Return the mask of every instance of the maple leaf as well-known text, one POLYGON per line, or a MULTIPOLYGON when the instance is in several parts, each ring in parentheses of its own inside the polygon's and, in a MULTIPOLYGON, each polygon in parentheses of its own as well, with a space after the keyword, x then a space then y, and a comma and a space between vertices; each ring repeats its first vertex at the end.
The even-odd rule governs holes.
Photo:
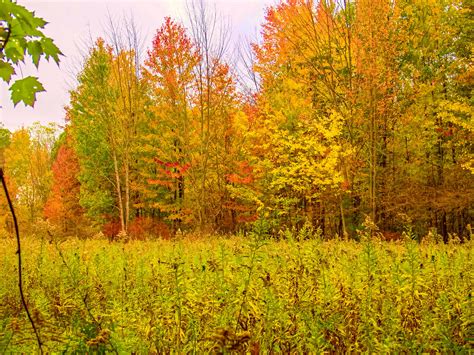
POLYGON ((21 101, 27 106, 33 107, 36 100, 36 94, 39 92, 44 92, 45 90, 43 86, 36 77, 29 76, 23 79, 17 80, 9 89, 11 92, 11 98, 15 106, 21 101))

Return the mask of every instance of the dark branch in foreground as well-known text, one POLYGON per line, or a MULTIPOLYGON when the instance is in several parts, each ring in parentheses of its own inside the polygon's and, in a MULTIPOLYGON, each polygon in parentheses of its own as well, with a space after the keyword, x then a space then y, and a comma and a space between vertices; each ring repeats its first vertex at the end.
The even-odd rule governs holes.
POLYGON ((9 195, 4 175, 3 169, 0 166, 0 179, 2 183, 3 188, 14 223, 15 232, 16 236, 17 244, 18 266, 18 283, 21 300, 23 306, 27 314, 29 320, 34 331, 39 349, 41 355, 43 353, 42 343, 37 329, 33 319, 28 308, 24 294, 23 290, 22 271, 21 246, 20 240, 18 224, 15 212, 13 206, 12 202, 9 195))

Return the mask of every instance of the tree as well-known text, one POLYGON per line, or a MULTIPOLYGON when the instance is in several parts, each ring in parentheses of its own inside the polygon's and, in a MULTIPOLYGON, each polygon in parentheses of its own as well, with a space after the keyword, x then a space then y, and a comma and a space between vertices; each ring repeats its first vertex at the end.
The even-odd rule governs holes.
POLYGON ((138 138, 140 133, 139 128, 140 123, 143 122, 147 100, 145 93, 145 87, 140 77, 140 69, 141 45, 138 31, 133 20, 123 19, 123 26, 117 26, 109 17, 109 36, 113 53, 111 65, 111 85, 116 91, 116 103, 112 106, 113 110, 112 115, 115 119, 115 126, 110 137, 115 173, 115 178, 118 197, 120 219, 122 231, 127 232, 132 215, 132 186, 138 177, 134 172, 137 161, 138 138))
POLYGON ((109 85, 110 79, 111 48, 106 46, 104 40, 98 40, 95 46, 90 50, 89 55, 78 78, 79 84, 77 88, 71 92, 70 104, 67 110, 67 117, 71 125, 71 134, 80 167, 79 180, 81 184, 80 193, 80 205, 85 208, 87 216, 94 220, 101 222, 105 215, 117 215, 115 209, 118 205, 117 186, 114 179, 114 165, 112 157, 111 137, 114 131, 114 122, 111 112, 111 107, 115 104, 116 94, 109 85))
POLYGON ((400 14, 398 30, 403 41, 399 42, 400 52, 399 61, 401 85, 397 99, 402 109, 401 124, 396 127, 393 150, 394 171, 397 171, 396 178, 392 180, 386 203, 394 211, 406 213, 412 216, 418 229, 435 228, 447 240, 449 232, 468 236, 466 225, 473 219, 470 211, 473 201, 473 175, 468 166, 472 166, 473 113, 469 82, 472 82, 472 50, 472 41, 465 41, 472 31, 472 8, 464 1, 422 1, 410 0, 399 2, 400 14))
POLYGON ((8 129, 4 128, 2 124, 0 122, 0 149, 5 149, 10 143, 11 132, 8 129))
POLYGON ((193 71, 199 60, 198 54, 184 28, 169 18, 165 18, 164 24, 158 29, 154 38, 152 47, 145 62, 144 77, 150 88, 150 96, 152 101, 148 122, 148 131, 142 140, 142 160, 145 166, 142 173, 146 181, 142 186, 147 206, 167 214, 167 218, 177 224, 188 219, 190 206, 186 204, 185 197, 188 182, 186 177, 196 145, 195 134, 195 126, 191 113, 192 99, 193 71))
MULTIPOLYGON (((17 74, 15 68, 29 56, 37 68, 42 57, 47 60, 51 58, 59 65, 61 52, 55 44, 52 39, 44 35, 42 31, 47 22, 24 7, 10 0, 0 0, 0 78, 4 81, 9 84, 13 76, 17 74)), ((11 99, 15 105, 21 101, 26 105, 33 106, 38 92, 44 91, 43 87, 36 77, 28 76, 28 77, 16 80, 10 85, 11 99)))
POLYGON ((377 223, 380 218, 384 220, 384 207, 379 205, 380 196, 386 192, 384 185, 388 178, 385 174, 388 163, 389 150, 398 115, 397 108, 397 92, 398 80, 397 63, 398 55, 396 46, 400 42, 397 36, 396 22, 398 17, 398 6, 387 0, 367 1, 361 0, 356 3, 356 11, 354 43, 355 76, 353 96, 356 103, 355 113, 357 118, 356 122, 361 128, 361 139, 367 143, 362 146, 364 153, 368 183, 368 210, 373 221, 377 223))
MULTIPOLYGON (((0 122, 0 169, 3 169, 4 159, 4 150, 9 146, 11 139, 11 133, 8 129, 4 128, 0 122)), ((9 221, 7 224, 8 216, 9 216, 8 209, 7 201, 0 199, 0 211, 2 211, 0 214, 0 231, 4 229, 4 227, 10 226, 9 221)), ((7 180, 7 186, 11 185, 7 180)), ((4 176, 5 180, 7 178, 4 176)))
POLYGON ((339 209, 333 207, 338 201, 337 196, 341 193, 339 187, 344 181, 343 160, 352 153, 351 145, 345 144, 343 133, 349 115, 346 104, 342 97, 347 90, 347 83, 342 74, 347 71, 346 50, 341 35, 337 32, 331 4, 321 1, 317 6, 312 2, 294 0, 283 2, 267 9, 266 20, 262 28, 262 44, 253 46, 257 61, 255 68, 261 79, 261 90, 257 95, 257 104, 259 115, 255 136, 257 173, 263 186, 259 189, 267 193, 262 197, 265 205, 275 211, 275 217, 290 225, 300 224, 307 220, 324 231, 329 210, 333 209, 338 216, 339 209))
POLYGON ((222 221, 226 212, 223 208, 229 197, 229 183, 226 179, 226 175, 232 173, 232 165, 228 162, 240 160, 239 142, 235 141, 233 136, 235 123, 234 118, 241 116, 240 98, 237 94, 235 76, 225 59, 227 52, 230 33, 228 26, 224 23, 219 23, 217 13, 209 10, 202 0, 192 2, 188 12, 193 42, 198 52, 200 59, 194 69, 194 90, 193 107, 192 111, 196 121, 197 152, 189 174, 189 179, 192 185, 192 192, 189 197, 196 209, 196 219, 201 229, 217 227, 222 221))
POLYGON ((50 192, 52 180, 51 167, 51 152, 54 144, 57 129, 55 125, 43 126, 37 124, 29 129, 21 129, 13 133, 11 137, 11 141, 5 152, 5 174, 8 180, 12 196, 17 207, 20 221, 25 221, 27 225, 31 225, 39 219, 50 192))
POLYGON ((80 189, 80 183, 78 179, 80 170, 78 159, 72 146, 72 142, 70 136, 67 131, 63 133, 65 136, 59 146, 55 159, 52 165, 53 182, 50 195, 44 207, 44 215, 47 219, 61 228, 62 232, 66 233, 71 232, 76 233, 81 224, 84 211, 79 203, 80 189))
MULTIPOLYGON (((238 170, 237 160, 242 159, 240 155, 243 140, 237 140, 235 126, 246 120, 240 108, 240 101, 231 67, 224 62, 223 38, 219 38, 214 31, 216 23, 200 2, 191 10, 192 38, 187 35, 185 28, 168 18, 157 32, 145 63, 144 76, 150 88, 150 113, 147 120, 148 130, 144 137, 141 152, 144 169, 143 176, 148 183, 141 186, 145 195, 145 205, 157 210, 173 223, 174 229, 183 223, 188 224, 193 221, 202 229, 222 226, 232 212, 230 188, 231 184, 227 177, 238 170)), ((232 228, 235 223, 231 222, 226 228, 232 228)))
POLYGON ((81 184, 81 204, 86 210, 88 215, 97 221, 103 222, 105 217, 113 217, 119 219, 121 231, 126 233, 132 214, 132 201, 131 192, 132 181, 137 177, 133 175, 137 147, 138 127, 144 113, 145 99, 143 87, 139 77, 138 44, 133 31, 125 33, 126 39, 122 38, 118 28, 111 27, 112 45, 108 45, 100 38, 92 48, 79 76, 79 85, 71 94, 71 102, 68 113, 72 128, 71 130, 81 170, 79 177, 81 184))

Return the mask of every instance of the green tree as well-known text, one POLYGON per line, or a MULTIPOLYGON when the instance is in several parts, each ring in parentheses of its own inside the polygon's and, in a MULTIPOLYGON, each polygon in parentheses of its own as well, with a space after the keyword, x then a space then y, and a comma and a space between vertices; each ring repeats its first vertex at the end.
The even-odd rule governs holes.
POLYGON ((100 38, 92 49, 79 76, 79 85, 71 94, 71 102, 68 111, 73 139, 80 166, 81 204, 86 210, 88 215, 99 221, 103 221, 104 217, 118 218, 122 231, 127 231, 132 212, 131 184, 136 177, 134 166, 137 160, 135 155, 139 123, 144 109, 144 93, 138 76, 138 64, 134 49, 121 48, 119 42, 115 43, 113 47, 105 44, 100 38))
POLYGON ((10 143, 11 132, 8 129, 4 128, 2 124, 0 122, 0 149, 5 149, 10 143))
POLYGON ((99 221, 106 215, 117 215, 114 208, 116 187, 113 177, 114 167, 111 148, 109 144, 113 129, 114 122, 111 116, 111 107, 116 97, 109 85, 111 66, 111 49, 105 45, 104 40, 98 40, 96 44, 91 50, 78 79, 79 83, 78 87, 70 93, 71 97, 67 116, 71 124, 71 133, 80 166, 79 180, 81 184, 80 191, 80 203, 86 210, 87 215, 94 219, 99 221))

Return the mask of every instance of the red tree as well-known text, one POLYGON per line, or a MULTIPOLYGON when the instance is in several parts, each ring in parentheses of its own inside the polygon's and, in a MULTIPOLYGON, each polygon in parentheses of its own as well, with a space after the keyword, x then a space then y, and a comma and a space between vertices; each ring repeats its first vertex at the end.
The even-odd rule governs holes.
POLYGON ((55 160, 52 167, 53 177, 53 187, 49 198, 44 209, 44 215, 49 221, 61 227, 64 232, 76 231, 84 212, 79 203, 80 184, 77 178, 79 171, 79 163, 76 154, 69 144, 69 138, 65 143, 60 146, 55 160))

